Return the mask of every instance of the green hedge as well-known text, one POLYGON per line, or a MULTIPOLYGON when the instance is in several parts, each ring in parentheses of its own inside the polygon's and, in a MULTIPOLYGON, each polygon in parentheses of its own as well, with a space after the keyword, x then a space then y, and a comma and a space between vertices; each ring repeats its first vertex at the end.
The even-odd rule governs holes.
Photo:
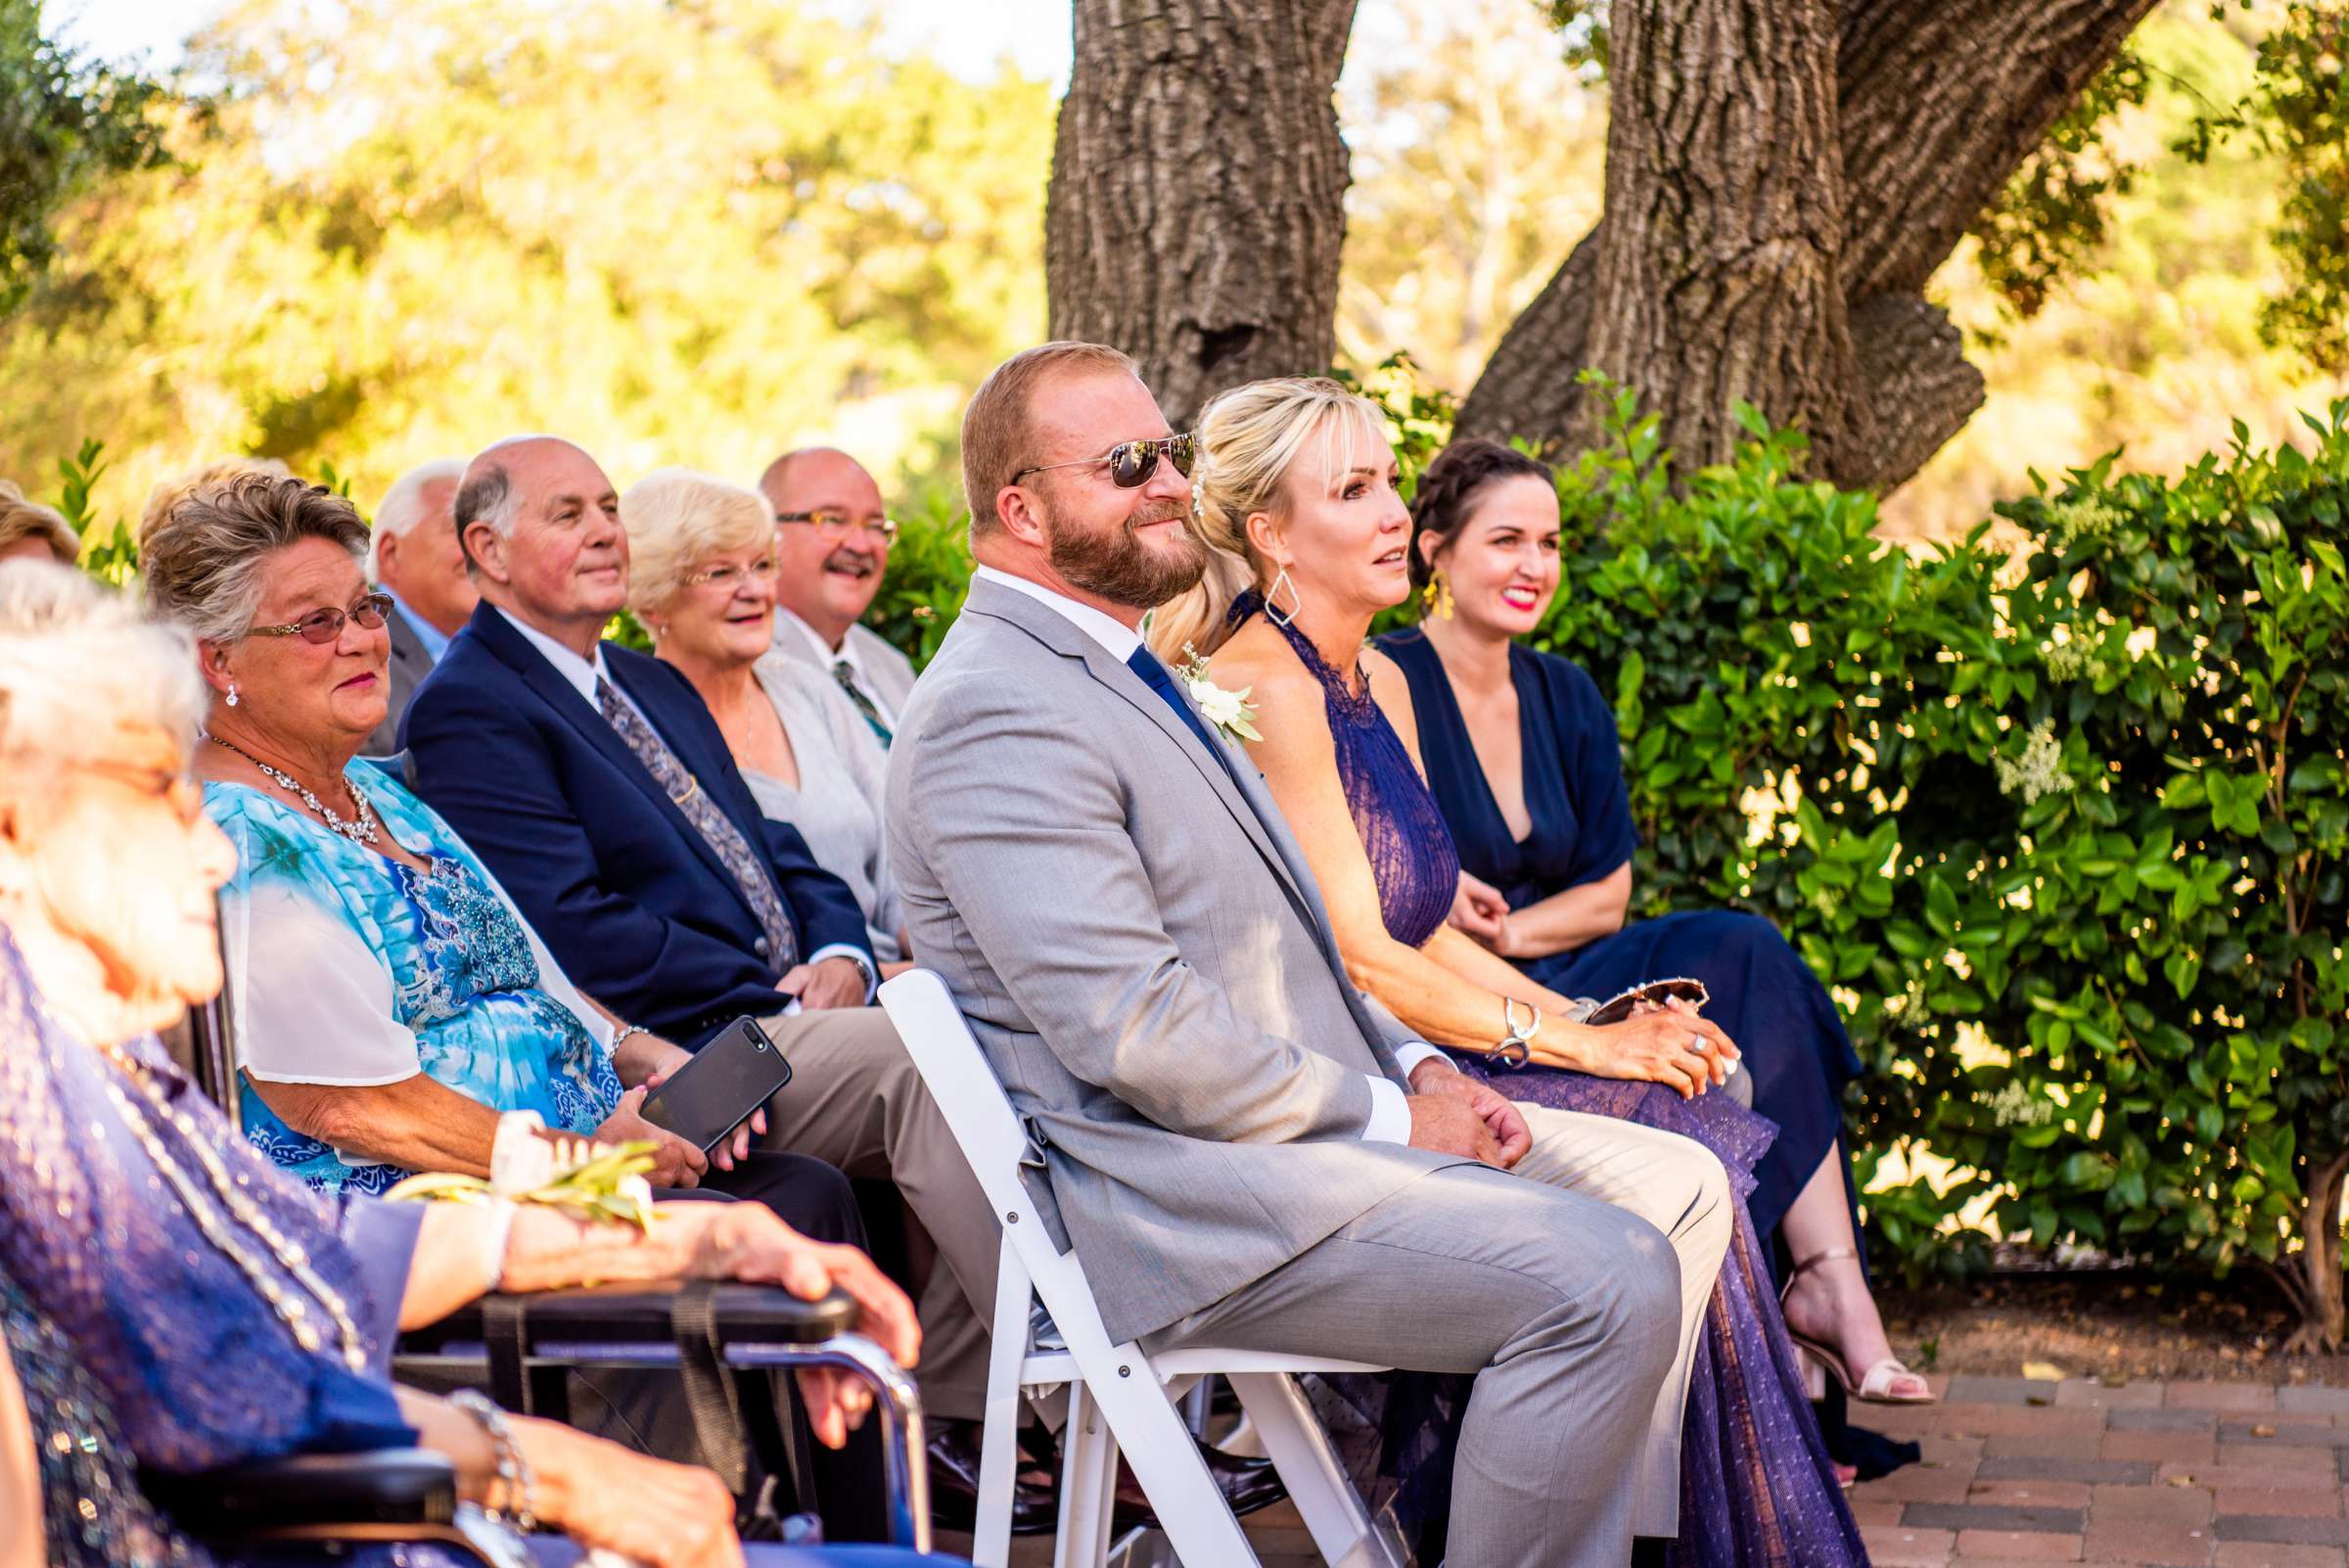
MULTIPOLYGON (((1678 473, 1627 393, 1615 397, 1608 445, 1560 470, 1564 582, 1537 641, 1581 662, 1614 694, 1638 827, 1635 915, 1731 904, 1771 916, 1837 994, 1869 1070, 1849 1107, 1866 1176, 1894 1154, 1933 1174, 1878 1186, 1866 1205, 1878 1244, 1913 1276, 1972 1268, 1984 1241, 1955 1217, 1986 1206, 2006 1237, 2072 1241, 2222 1273, 2249 1260, 2271 1267, 2306 1312, 2305 1343, 2337 1343, 2341 1327, 2340 1183, 2349 1162, 2349 762, 2348 400, 2310 422, 2314 454, 2234 446, 2172 480, 2115 473, 2110 458, 2010 505, 1959 543, 1916 551, 1877 538, 1874 499, 1801 479, 1802 438, 1759 425, 1730 465, 1678 473)), ((933 489, 912 498, 872 623, 921 662, 935 652, 968 586, 963 519, 950 494, 933 489)), ((1411 473, 1447 438, 1451 407, 1396 363, 1369 378, 1411 473)))
POLYGON ((2345 853, 2349 853, 2349 400, 2310 422, 2316 452, 2231 450, 2174 480, 2115 475, 2110 458, 2000 511, 2020 544, 1981 528, 1959 544, 1917 553, 1876 538, 1873 500, 1797 479, 1801 438, 1758 427, 1730 465, 1672 478, 1648 425, 1619 396, 1611 445, 1562 471, 1564 585, 1537 640, 1585 664, 1615 696, 1642 847, 1635 869, 1641 912, 1728 903, 1771 915, 1838 995, 1870 1070, 1853 1113, 1868 1157, 1921 1147, 1960 1168, 1954 1185, 1911 1181, 1869 1202, 1879 1238, 1916 1271, 1963 1267, 1968 1249, 1936 1232, 1967 1202, 1990 1195, 2003 1232, 2226 1269, 2248 1259, 2275 1266, 2324 1341, 2340 1333, 2339 1177, 2349 1141, 2345 853))

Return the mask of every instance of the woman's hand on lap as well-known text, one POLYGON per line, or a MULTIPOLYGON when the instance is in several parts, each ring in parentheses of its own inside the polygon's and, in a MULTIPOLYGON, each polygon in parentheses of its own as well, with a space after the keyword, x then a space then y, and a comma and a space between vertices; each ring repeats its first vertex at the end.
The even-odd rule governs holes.
POLYGON ((1637 1009, 1630 1019, 1602 1028, 1606 1048, 1604 1064, 1595 1069, 1607 1077, 1662 1083, 1691 1098, 1726 1081, 1740 1052, 1721 1027, 1677 1004, 1677 997, 1662 1008, 1637 1009))
POLYGON ((1506 901, 1497 891, 1462 870, 1449 919, 1452 925, 1473 939, 1497 951, 1505 929, 1507 910, 1506 901))

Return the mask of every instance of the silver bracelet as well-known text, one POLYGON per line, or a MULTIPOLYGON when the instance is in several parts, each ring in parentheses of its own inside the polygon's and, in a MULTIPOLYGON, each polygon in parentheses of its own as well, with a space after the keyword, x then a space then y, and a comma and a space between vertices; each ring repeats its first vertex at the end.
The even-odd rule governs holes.
POLYGON ((643 1026, 631 1023, 623 1023, 617 1027, 610 1042, 609 1051, 615 1055, 625 1039, 633 1036, 648 1033, 643 1026))
POLYGON ((496 1454, 496 1475, 503 1489, 505 1508, 484 1507, 485 1516, 511 1527, 517 1534, 527 1537, 536 1532, 538 1522, 531 1508, 532 1474, 516 1442, 504 1411, 487 1398, 475 1390, 459 1390, 448 1396, 450 1404, 475 1420, 489 1438, 496 1454))
POLYGON ((1543 1015, 1538 1007, 1524 1003, 1531 1016, 1530 1022, 1520 1025, 1516 1016, 1517 1003, 1514 998, 1505 995, 1501 998, 1503 1007, 1504 1035, 1492 1054, 1497 1064, 1514 1070, 1523 1068, 1530 1064, 1530 1045, 1543 1021, 1543 1015))

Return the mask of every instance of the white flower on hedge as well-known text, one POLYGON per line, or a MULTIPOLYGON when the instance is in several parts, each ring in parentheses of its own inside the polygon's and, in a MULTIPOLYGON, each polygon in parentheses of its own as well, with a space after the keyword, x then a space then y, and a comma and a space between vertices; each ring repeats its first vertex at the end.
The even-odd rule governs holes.
POLYGON ((1185 662, 1176 669, 1195 707, 1203 717, 1229 740, 1255 742, 1263 737, 1253 723, 1256 708, 1246 700, 1253 688, 1225 689, 1209 678, 1209 661, 1186 642, 1184 648, 1185 662))
POLYGON ((2074 781, 2062 768, 2062 746, 2054 737, 2052 719, 2043 719, 2030 729, 2020 758, 2011 761, 2004 757, 1992 758, 2001 794, 2010 796, 2020 794, 2028 806, 2046 796, 2074 789, 2074 781))

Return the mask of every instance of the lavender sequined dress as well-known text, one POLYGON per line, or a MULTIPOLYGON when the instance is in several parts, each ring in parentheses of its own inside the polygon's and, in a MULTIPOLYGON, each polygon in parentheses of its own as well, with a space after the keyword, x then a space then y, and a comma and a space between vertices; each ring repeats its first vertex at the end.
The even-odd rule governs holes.
MULTIPOLYGON (((420 1212, 404 1206, 325 1200, 281 1176, 236 1134, 151 1037, 124 1048, 189 1122, 187 1130, 153 1110, 114 1066, 42 1008, 12 939, 0 927, 0 1314, 36 1434, 52 1562, 80 1565, 213 1562, 149 1504, 137 1487, 137 1465, 188 1472, 290 1453, 405 1447, 415 1440, 395 1402, 385 1367, 420 1212), (249 1279, 183 1208, 114 1096, 128 1092, 172 1166, 198 1174, 201 1141, 281 1232, 300 1244, 315 1274, 346 1303, 360 1329, 365 1367, 346 1366, 330 1324, 321 1351, 303 1350, 249 1279)), ((331 1559, 324 1551, 273 1559, 437 1568, 464 1561, 435 1547, 381 1547, 331 1559)))
MULTIPOLYGON (((1721 1093, 1688 1101, 1665 1086, 1539 1067, 1509 1072, 1469 1051, 1453 1051, 1455 1063, 1515 1100, 1637 1123, 1694 1138, 1722 1158, 1738 1199, 1736 1228, 1708 1309, 1704 1350, 1690 1386, 1681 1466, 1681 1535, 1669 1553, 1676 1568, 1842 1568, 1868 1560, 1805 1393, 1800 1365, 1780 1315, 1764 1254, 1745 1209, 1754 1169, 1775 1136, 1773 1124, 1721 1093)), ((1365 673, 1359 693, 1293 628, 1277 627, 1322 687, 1342 784, 1376 879, 1386 930, 1398 941, 1422 946, 1446 921, 1456 888, 1460 863, 1439 809, 1403 743, 1376 705, 1365 673)), ((1395 1501, 1405 1520, 1442 1506, 1466 1381, 1412 1374, 1392 1378, 1384 1396, 1382 1471, 1401 1487, 1395 1501)), ((1252 593, 1233 606, 1240 621, 1262 605, 1252 593)))

